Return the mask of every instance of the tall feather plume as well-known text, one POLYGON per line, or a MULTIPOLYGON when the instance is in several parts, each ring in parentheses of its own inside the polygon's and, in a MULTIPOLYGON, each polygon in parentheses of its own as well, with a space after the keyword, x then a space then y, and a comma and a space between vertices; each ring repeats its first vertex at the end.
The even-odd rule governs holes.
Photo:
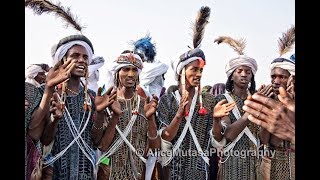
POLYGON ((155 44, 151 42, 152 37, 151 39, 149 32, 145 37, 133 42, 134 50, 136 52, 143 53, 145 56, 146 60, 143 61, 152 62, 150 63, 154 62, 154 59, 156 55, 156 49, 155 44))
POLYGON ((295 26, 292 26, 292 27, 288 29, 285 33, 283 33, 281 38, 279 38, 278 43, 280 56, 281 56, 286 53, 290 51, 292 47, 295 42, 295 26))
POLYGON ((230 37, 226 36, 221 36, 214 40, 217 44, 224 43, 225 43, 231 46, 239 55, 243 55, 244 54, 244 50, 246 46, 246 43, 244 39, 242 38, 238 40, 236 40, 230 37))
POLYGON ((70 25, 77 30, 81 32, 83 26, 79 25, 78 21, 77 23, 77 18, 72 14, 69 7, 63 7, 59 1, 57 4, 53 4, 53 3, 47 0, 26 0, 25 3, 25 7, 27 7, 31 8, 34 12, 36 14, 40 15, 43 13, 52 13, 66 21, 66 27, 68 27, 70 25))
POLYGON ((194 48, 196 48, 200 45, 203 38, 204 30, 205 32, 205 27, 209 22, 208 20, 210 16, 210 8, 207 6, 202 6, 198 13, 195 21, 193 25, 193 44, 194 48))

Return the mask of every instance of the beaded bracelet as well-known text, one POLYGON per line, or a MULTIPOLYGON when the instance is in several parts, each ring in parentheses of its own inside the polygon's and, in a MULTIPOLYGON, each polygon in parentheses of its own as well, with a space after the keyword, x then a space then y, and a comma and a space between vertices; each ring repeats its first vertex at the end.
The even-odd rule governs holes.
POLYGON ((93 122, 93 128, 97 129, 98 130, 102 129, 103 128, 103 124, 101 127, 97 128, 94 124, 93 122))

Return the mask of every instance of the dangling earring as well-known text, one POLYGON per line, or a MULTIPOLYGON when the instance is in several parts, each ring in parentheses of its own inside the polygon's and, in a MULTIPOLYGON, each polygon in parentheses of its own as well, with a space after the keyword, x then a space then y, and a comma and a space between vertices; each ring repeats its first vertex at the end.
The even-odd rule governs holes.
POLYGON ((200 108, 198 112, 200 115, 206 115, 207 114, 207 110, 203 107, 202 99, 202 95, 200 87, 200 83, 198 86, 198 92, 200 104, 200 108))
POLYGON ((86 68, 85 83, 85 98, 83 107, 84 111, 87 111, 87 109, 90 113, 91 109, 91 103, 89 103, 88 98, 89 100, 88 95, 88 73, 89 75, 88 70, 88 65, 86 68))

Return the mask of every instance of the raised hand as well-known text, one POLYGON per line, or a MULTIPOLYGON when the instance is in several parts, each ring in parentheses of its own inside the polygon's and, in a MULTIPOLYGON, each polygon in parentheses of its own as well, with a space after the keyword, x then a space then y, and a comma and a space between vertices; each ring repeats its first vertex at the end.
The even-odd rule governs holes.
POLYGON ((224 99, 220 101, 214 106, 213 113, 213 117, 215 118, 219 118, 229 115, 229 112, 233 109, 236 104, 235 102, 226 103, 227 101, 228 100, 224 99))
POLYGON ((291 74, 289 78, 288 78, 286 91, 287 91, 289 96, 291 99, 295 99, 294 82, 293 84, 294 80, 294 76, 292 75, 291 74))
POLYGON ((183 94, 179 104, 179 107, 177 112, 176 115, 177 118, 181 118, 185 117, 187 110, 186 108, 185 108, 189 101, 188 102, 188 98, 189 94, 188 91, 185 91, 184 94, 183 94))
POLYGON ((149 119, 156 111, 156 110, 158 104, 158 100, 159 100, 157 96, 153 94, 152 95, 153 98, 150 102, 150 98, 149 95, 146 99, 146 104, 145 102, 144 108, 145 114, 147 119, 149 120, 149 119))
POLYGON ((261 85, 257 92, 265 96, 270 97, 274 94, 272 90, 273 90, 272 85, 272 84, 267 85, 267 86, 263 84, 264 85, 261 85))
POLYGON ((294 112, 295 112, 295 103, 294 99, 292 99, 289 93, 282 87, 279 88, 279 93, 278 97, 279 101, 283 103, 287 108, 294 112))
POLYGON ((46 83, 48 87, 53 87, 70 78, 72 69, 74 68, 76 64, 75 64, 77 60, 73 60, 69 59, 62 64, 62 61, 60 61, 52 68, 49 71, 46 78, 46 83))
MULTIPOLYGON (((252 99, 247 99, 244 103, 243 110, 249 113, 248 119, 255 124, 260 125, 274 135, 281 139, 288 140, 294 143, 295 137, 294 139, 295 129, 295 112, 291 110, 282 103, 271 98, 266 97, 256 92, 252 97, 252 99)), ((283 88, 281 91, 285 91, 283 88)))
POLYGON ((58 93, 56 92, 54 92, 52 97, 50 101, 51 101, 50 106, 50 112, 52 115, 54 121, 57 120, 61 119, 63 116, 63 106, 61 106, 58 93))
POLYGON ((98 113, 103 111, 104 110, 108 107, 116 100, 117 92, 116 90, 113 90, 113 87, 110 87, 105 94, 101 95, 102 91, 102 89, 100 86, 98 89, 97 95, 94 102, 96 107, 96 110, 98 113))

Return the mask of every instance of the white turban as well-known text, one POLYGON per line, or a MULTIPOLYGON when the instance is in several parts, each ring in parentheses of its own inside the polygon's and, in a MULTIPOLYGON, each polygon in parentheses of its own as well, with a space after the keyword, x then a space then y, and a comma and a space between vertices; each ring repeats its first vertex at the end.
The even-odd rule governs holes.
POLYGON ((164 84, 164 81, 162 77, 162 74, 166 73, 168 69, 168 65, 159 61, 154 61, 156 62, 150 63, 144 62, 143 65, 144 66, 142 71, 139 77, 140 81, 140 85, 147 95, 149 91, 149 95, 154 94, 158 97, 160 97, 160 95, 162 88, 164 84))
POLYGON ((201 49, 197 48, 195 48, 186 52, 181 55, 180 55, 179 59, 176 60, 171 63, 173 69, 175 73, 175 78, 178 82, 179 78, 179 74, 184 67, 188 64, 196 60, 201 60, 201 59, 205 61, 205 57, 204 53, 201 49))
POLYGON ((36 86, 37 87, 41 86, 40 85, 34 78, 36 77, 39 72, 47 72, 40 67, 42 66, 31 64, 33 65, 28 66, 25 71, 25 78, 27 79, 24 81, 32 84, 36 86))
POLYGON ((84 41, 78 40, 74 40, 76 41, 71 41, 60 46, 56 51, 53 56, 53 62, 52 60, 53 66, 59 62, 65 55, 69 49, 75 45, 79 45, 83 46, 86 50, 88 54, 88 64, 90 64, 92 60, 93 52, 90 46, 84 41))
POLYGON ((244 55, 240 55, 239 57, 231 59, 226 65, 225 67, 225 71, 228 77, 230 76, 235 69, 242 65, 243 65, 247 66, 251 68, 253 74, 255 75, 256 72, 258 68, 255 59, 252 58, 248 56, 244 55))
POLYGON ((295 74, 295 63, 286 61, 282 61, 284 62, 277 62, 271 63, 270 68, 272 70, 277 67, 287 70, 290 74, 294 76, 295 74))
POLYGON ((270 65, 270 70, 272 70, 277 67, 287 70, 291 75, 295 76, 295 61, 293 60, 291 60, 291 56, 295 53, 295 49, 293 48, 292 50, 284 54, 278 58, 273 61, 270 65), (280 60, 282 58, 286 60, 279 62, 277 62, 277 59, 280 60))
MULTIPOLYGON (((104 85, 105 89, 106 90, 107 90, 111 87, 115 85, 114 81, 115 75, 122 67, 129 66, 133 66, 138 68, 138 74, 140 74, 143 66, 139 67, 135 66, 132 62, 129 61, 118 63, 118 59, 114 61, 106 68, 108 69, 107 72, 106 76, 107 76, 106 84, 104 85)), ((142 61, 139 55, 131 53, 124 53, 119 56, 125 56, 129 59, 131 55, 133 55, 136 61, 140 61, 138 63, 142 65, 142 61)))
POLYGON ((200 57, 191 57, 186 60, 181 62, 179 61, 181 60, 177 60, 173 62, 173 68, 175 69, 173 69, 175 73, 175 80, 179 81, 178 80, 179 78, 179 74, 184 67, 188 64, 196 60, 201 59, 203 58, 200 57))
MULTIPOLYGON (((103 66, 105 61, 103 57, 99 56, 97 56, 93 55, 91 64, 89 64, 88 69, 88 74, 89 72, 88 79, 88 88, 94 91, 95 92, 97 92, 98 88, 99 75, 99 71, 98 69, 103 66)), ((84 83, 85 78, 83 77, 81 79, 84 83)))

